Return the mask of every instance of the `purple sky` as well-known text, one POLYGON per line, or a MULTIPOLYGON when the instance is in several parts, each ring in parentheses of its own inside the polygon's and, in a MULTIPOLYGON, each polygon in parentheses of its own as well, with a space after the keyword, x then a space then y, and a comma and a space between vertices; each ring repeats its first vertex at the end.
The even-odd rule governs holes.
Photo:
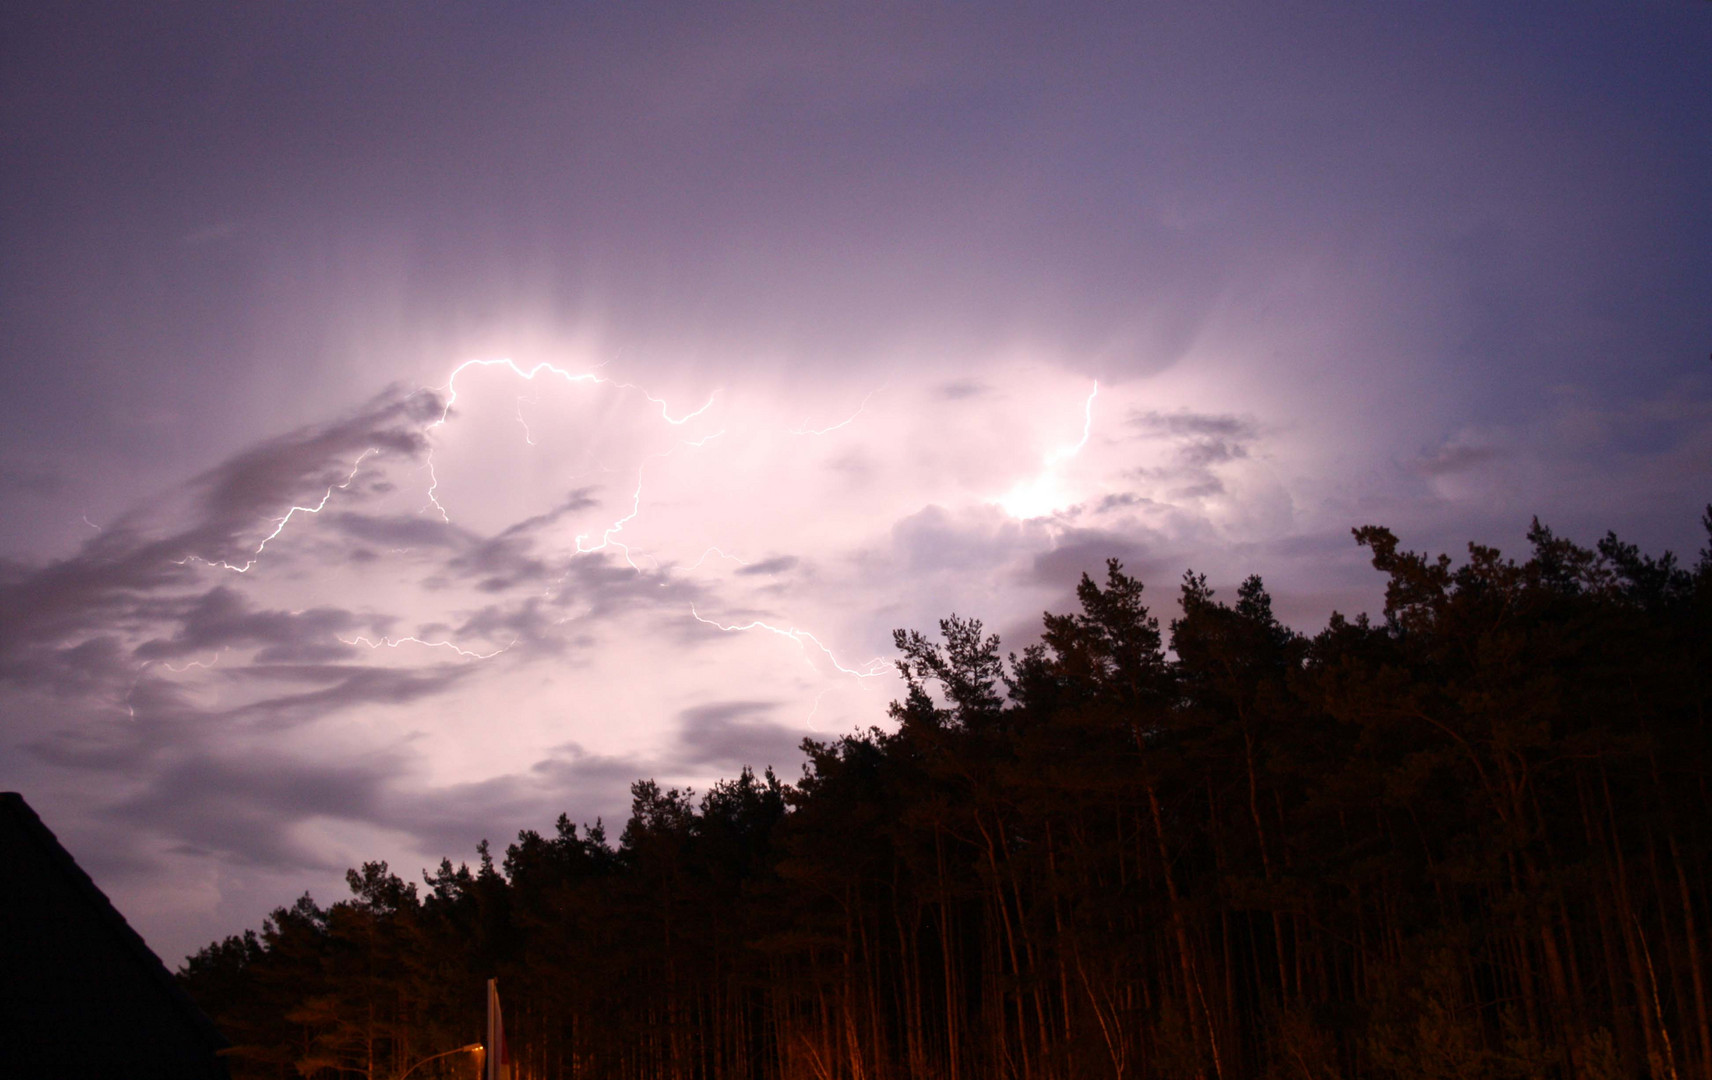
POLYGON ((1490 541, 1516 551, 1532 514, 1585 543, 1609 528, 1650 548, 1694 552, 1712 470, 1712 3, 1039 6, 664 7, 646 4, 6 6, 0 33, 0 787, 21 791, 169 962, 309 889, 331 901, 346 865, 382 856, 405 874, 557 816, 621 822, 634 778, 697 785, 769 762, 794 779, 799 739, 885 722, 891 629, 975 614, 1020 649, 1046 609, 1068 609, 1077 575, 1121 556, 1166 616, 1188 566, 1226 587, 1258 571, 1296 626, 1376 606, 1380 584, 1348 537, 1353 524, 1388 523, 1417 549, 1490 541))

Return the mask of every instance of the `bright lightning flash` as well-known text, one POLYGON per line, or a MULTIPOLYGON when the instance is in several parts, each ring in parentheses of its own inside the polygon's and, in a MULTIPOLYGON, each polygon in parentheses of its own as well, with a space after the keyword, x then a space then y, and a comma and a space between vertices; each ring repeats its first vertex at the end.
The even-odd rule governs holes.
POLYGON ((1080 440, 1071 446, 1063 447, 1047 455, 1041 472, 1029 479, 1021 481, 998 501, 1007 514, 1019 519, 1029 519, 1047 516, 1071 501, 1059 473, 1060 467, 1080 454, 1091 437, 1094 401, 1100 391, 1097 381, 1084 404, 1084 429, 1080 440))

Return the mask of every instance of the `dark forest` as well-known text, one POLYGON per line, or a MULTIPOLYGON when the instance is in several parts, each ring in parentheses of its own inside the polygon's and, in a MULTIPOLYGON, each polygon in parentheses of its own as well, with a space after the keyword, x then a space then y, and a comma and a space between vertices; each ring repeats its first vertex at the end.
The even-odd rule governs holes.
MULTIPOLYGON (((805 747, 808 761, 796 783, 749 771, 698 794, 639 781, 620 837, 561 819, 465 866, 444 861, 417 886, 377 862, 349 872, 352 896, 323 908, 308 897, 187 960, 180 979, 232 1041, 231 1068, 238 1077, 396 1077, 431 1055, 480 1038, 485 979, 498 977, 518 1077, 1043 1080, 1063 1078, 1683 1078, 1712 1076, 1708 978, 1712 827, 1707 721, 1712 694, 1712 540, 1691 568, 1608 536, 1589 550, 1534 523, 1525 562, 1474 544, 1461 559, 1412 553, 1382 527, 1354 531, 1387 584, 1384 619, 1333 617, 1312 637, 1282 626, 1258 577, 1221 596, 1193 572, 1181 582, 1174 616, 1162 625, 1118 561, 1078 587, 1079 612, 1046 615, 1040 643, 1007 656, 976 619, 946 618, 935 635, 896 633, 907 692, 885 727, 805 747)), ((425 1064, 413 1077, 472 1075, 468 1055, 425 1064)))

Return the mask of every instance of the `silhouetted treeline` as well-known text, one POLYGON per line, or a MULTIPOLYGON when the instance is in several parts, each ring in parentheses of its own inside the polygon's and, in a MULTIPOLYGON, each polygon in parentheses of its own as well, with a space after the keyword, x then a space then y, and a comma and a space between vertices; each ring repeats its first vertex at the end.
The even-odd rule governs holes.
MULTIPOLYGON (((640 781, 619 843, 561 820, 549 836, 526 830, 496 865, 483 844, 477 870, 442 863, 420 892, 375 863, 349 875, 354 897, 322 910, 306 897, 255 932, 211 946, 188 962, 182 979, 237 1045, 237 1074, 393 1077, 423 1057, 478 1037, 483 979, 499 977, 521 1076, 631 1078, 1294 1078, 1712 1077, 1707 924, 1712 845, 1707 716, 1712 687, 1712 547, 1689 569, 1608 538, 1589 551, 1534 525, 1525 563, 1473 545, 1464 564, 1408 552, 1383 528, 1355 531, 1388 581, 1384 621, 1338 618, 1309 638, 1280 624, 1257 577, 1222 599, 1193 573, 1182 582, 1178 613, 1163 630, 1118 562, 1079 587, 1080 612, 1046 616, 1043 642, 1007 659, 976 620, 946 619, 939 638, 897 633, 908 690, 888 729, 805 746, 810 760, 796 785, 746 772, 697 798, 640 781)), ((441 1075, 469 1075, 470 1062, 449 1059, 441 1075)))

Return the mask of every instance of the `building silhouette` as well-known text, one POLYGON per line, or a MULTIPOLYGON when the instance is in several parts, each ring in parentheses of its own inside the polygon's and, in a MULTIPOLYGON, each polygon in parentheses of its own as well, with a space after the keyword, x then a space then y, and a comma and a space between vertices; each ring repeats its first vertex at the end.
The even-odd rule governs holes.
POLYGON ((171 974, 18 793, 0 793, 0 1077, 97 1077, 129 1080, 226 1078, 228 1073, 217 1052, 228 1043, 179 986, 171 974))

